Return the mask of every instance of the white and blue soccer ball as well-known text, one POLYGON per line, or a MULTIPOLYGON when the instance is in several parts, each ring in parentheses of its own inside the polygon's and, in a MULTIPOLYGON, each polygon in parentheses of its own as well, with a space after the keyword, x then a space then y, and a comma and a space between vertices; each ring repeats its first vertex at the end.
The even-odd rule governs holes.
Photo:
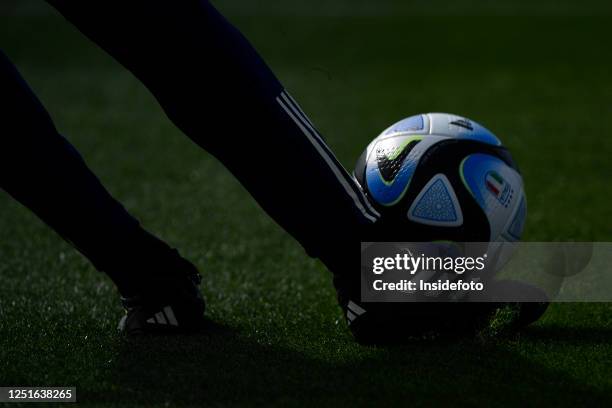
POLYGON ((380 222, 389 224, 387 241, 421 241, 450 240, 460 242, 492 242, 501 241, 514 242, 520 240, 526 216, 526 201, 522 178, 517 166, 508 151, 494 134, 476 122, 453 114, 429 113, 410 117, 393 124, 372 141, 358 161, 353 175, 371 202, 381 214, 380 222))

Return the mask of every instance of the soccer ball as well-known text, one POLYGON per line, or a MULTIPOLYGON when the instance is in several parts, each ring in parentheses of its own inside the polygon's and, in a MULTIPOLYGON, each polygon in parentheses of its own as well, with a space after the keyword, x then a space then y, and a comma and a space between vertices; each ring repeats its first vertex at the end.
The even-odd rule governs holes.
POLYGON ((489 242, 494 241, 515 242, 521 239, 526 213, 526 200, 521 175, 509 152, 494 134, 476 122, 456 115, 440 113, 429 113, 410 117, 392 125, 371 142, 358 161, 354 171, 355 178, 371 202, 381 214, 380 224, 390 224, 384 231, 389 234, 384 241, 409 241, 420 242, 442 240, 461 242, 489 242))
MULTIPOLYGON (((521 237, 526 215, 526 200, 521 175, 509 152, 494 134, 474 121, 453 114, 429 113, 410 117, 392 125, 371 142, 356 164, 354 176, 369 200, 381 215, 376 224, 377 236, 369 240, 392 242, 422 242, 443 241, 484 243, 490 248, 498 242, 510 243, 502 246, 512 248, 521 237)), ((396 341, 406 335, 419 335, 429 331, 444 332, 459 332, 481 330, 500 305, 492 303, 369 303, 361 306, 368 311, 350 323, 351 331, 360 342, 396 341)), ((534 307, 515 306, 519 313, 517 327, 535 321, 545 310, 545 304, 534 307)), ((500 265, 500 258, 497 253, 495 265, 500 265)))

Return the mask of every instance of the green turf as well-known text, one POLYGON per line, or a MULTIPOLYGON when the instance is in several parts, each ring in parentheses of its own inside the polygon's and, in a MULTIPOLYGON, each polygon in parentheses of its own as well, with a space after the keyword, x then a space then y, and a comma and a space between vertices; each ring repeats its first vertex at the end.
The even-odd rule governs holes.
MULTIPOLYGON (((35 1, 0 7, 0 45, 16 63, 53 115, 59 128, 79 149, 106 185, 146 226, 178 248, 202 270, 209 314, 215 325, 207 335, 186 338, 125 340, 114 331, 121 310, 111 283, 25 209, 0 193, 0 385, 77 385, 80 402, 101 403, 137 401, 145 405, 326 405, 370 402, 388 405, 557 405, 568 406, 612 404, 612 306, 605 304, 554 305, 540 322, 517 336, 454 341, 422 340, 392 348, 363 347, 354 343, 344 324, 327 272, 269 220, 224 168, 175 130, 143 87, 54 13, 35 1)), ((325 7, 318 3, 274 9, 254 1, 244 8, 235 0, 225 5, 322 131, 342 162, 349 168, 370 139, 395 120, 418 112, 445 111, 463 114, 492 128, 512 151, 523 171, 529 202, 526 240, 610 240, 612 208, 609 204, 612 144, 611 96, 612 55, 609 51, 610 11, 606 2, 594 2, 592 9, 577 3, 548 1, 505 3, 473 1, 464 16, 454 2, 412 2, 415 12, 399 2, 357 2, 359 7, 325 7)))

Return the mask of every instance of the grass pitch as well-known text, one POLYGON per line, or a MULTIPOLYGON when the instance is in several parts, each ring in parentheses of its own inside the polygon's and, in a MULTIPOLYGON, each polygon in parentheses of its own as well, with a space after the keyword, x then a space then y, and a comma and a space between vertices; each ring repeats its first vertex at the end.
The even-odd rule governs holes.
MULTIPOLYGON (((58 128, 75 144, 111 192, 151 230, 178 248, 202 270, 209 317, 216 323, 206 335, 180 338, 126 340, 114 330, 122 312, 110 281, 6 194, 0 195, 0 385, 76 385, 81 403, 159 406, 190 405, 325 405, 369 402, 388 405, 608 405, 612 404, 612 306, 605 304, 553 305, 542 320, 517 336, 443 341, 424 339, 393 348, 360 347, 353 341, 337 308, 329 274, 268 219, 227 171, 173 128, 147 91, 125 71, 43 4, 33 0, 0 6, 0 45, 14 61, 54 116, 58 128)), ((609 51, 610 8, 603 2, 577 6, 570 2, 491 3, 473 0, 465 10, 450 2, 383 2, 327 7, 321 2, 291 7, 285 1, 266 8, 259 3, 217 2, 248 35, 321 130, 342 162, 349 168, 370 139, 393 121, 419 112, 444 111, 462 114, 492 128, 512 151, 524 174, 529 205, 525 240, 610 240, 612 208, 609 202, 612 146, 610 113, 612 55, 609 51)))

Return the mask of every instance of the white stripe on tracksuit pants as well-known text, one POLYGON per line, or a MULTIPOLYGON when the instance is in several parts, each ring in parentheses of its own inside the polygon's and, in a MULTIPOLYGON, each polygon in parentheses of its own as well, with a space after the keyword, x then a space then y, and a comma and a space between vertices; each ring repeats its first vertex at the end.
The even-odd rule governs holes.
POLYGON ((276 99, 279 104, 301 130, 324 160, 331 169, 346 192, 351 198, 363 216, 372 222, 376 221, 380 215, 371 205, 353 180, 329 149, 325 142, 316 130, 309 119, 291 96, 284 90, 276 99))

